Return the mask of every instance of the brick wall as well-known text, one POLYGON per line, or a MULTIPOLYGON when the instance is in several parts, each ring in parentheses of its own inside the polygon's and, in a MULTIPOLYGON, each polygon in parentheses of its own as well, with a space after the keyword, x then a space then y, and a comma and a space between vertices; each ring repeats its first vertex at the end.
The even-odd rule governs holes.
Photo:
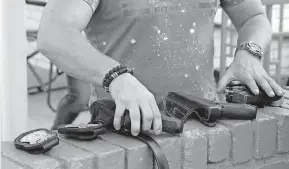
MULTIPOLYGON (((215 127, 211 128, 207 127, 192 119, 186 123, 184 132, 180 135, 174 136, 168 134, 164 134, 157 136, 153 136, 163 149, 168 160, 171 169, 289 169, 289 109, 267 107, 259 110, 256 120, 250 121, 223 120, 215 127)), ((101 139, 90 141, 85 141, 71 140, 59 135, 60 139, 60 144, 49 152, 42 155, 31 155, 16 149, 12 142, 1 142, 2 150, 1 154, 2 162, 2 169, 18 169, 22 168, 27 169, 117 169, 153 169, 155 165, 152 158, 150 151, 143 142, 109 132, 101 136, 101 139)), ((286 95, 289 96, 289 90, 286 95)))

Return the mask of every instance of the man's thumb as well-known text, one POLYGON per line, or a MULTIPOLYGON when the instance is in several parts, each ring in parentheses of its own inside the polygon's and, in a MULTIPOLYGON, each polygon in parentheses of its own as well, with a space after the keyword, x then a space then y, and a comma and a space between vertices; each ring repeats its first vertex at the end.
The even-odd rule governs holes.
POLYGON ((218 84, 217 91, 215 92, 220 93, 221 93, 229 82, 230 78, 231 77, 227 74, 229 73, 225 73, 225 74, 221 79, 218 84))

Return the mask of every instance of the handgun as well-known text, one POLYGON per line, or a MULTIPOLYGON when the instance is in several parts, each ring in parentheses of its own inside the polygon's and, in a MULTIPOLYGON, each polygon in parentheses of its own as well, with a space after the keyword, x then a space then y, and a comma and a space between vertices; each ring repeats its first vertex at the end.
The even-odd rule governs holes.
POLYGON ((215 126, 217 120, 224 119, 250 120, 255 120, 257 113, 257 107, 253 105, 245 104, 234 103, 230 103, 211 101, 211 100, 193 95, 184 94, 184 93, 169 92, 166 101, 166 107, 170 107, 171 110, 166 111, 168 115, 180 118, 184 117, 182 113, 185 111, 180 110, 176 110, 176 106, 173 106, 177 104, 184 110, 190 111, 194 112, 190 114, 190 117, 195 117, 203 123, 208 126, 215 126))
MULTIPOLYGON (((116 106, 114 101, 112 100, 107 99, 103 99, 95 102, 90 106, 90 113, 92 114, 90 123, 95 124, 101 124, 105 127, 112 129, 114 128, 113 125, 113 120, 116 106)), ((166 116, 164 112, 162 110, 161 114, 162 124, 162 131, 172 134, 178 134, 183 132, 183 129, 185 121, 183 121, 180 119, 172 117, 166 116)), ((121 130, 130 130, 131 125, 131 121, 129 115, 129 111, 125 109, 125 112, 121 120, 121 130)), ((140 126, 142 126, 142 120, 139 121, 141 122, 140 126)), ((153 125, 150 127, 153 128, 153 125)))
POLYGON ((247 86, 241 82, 234 80, 236 81, 232 81, 226 86, 225 93, 226 97, 226 101, 230 103, 236 103, 249 104, 254 105, 258 107, 263 107, 266 105, 275 106, 279 106, 283 104, 284 98, 281 96, 276 95, 272 97, 268 96, 264 90, 260 87, 259 88, 259 93, 260 94, 256 95, 253 93, 251 91, 248 86, 247 86))

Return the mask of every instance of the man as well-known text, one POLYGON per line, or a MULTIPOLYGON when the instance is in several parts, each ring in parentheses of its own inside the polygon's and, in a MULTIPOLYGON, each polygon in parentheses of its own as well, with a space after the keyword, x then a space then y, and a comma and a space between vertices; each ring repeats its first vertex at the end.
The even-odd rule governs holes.
POLYGON ((49 0, 43 14, 39 29, 38 42, 38 49, 59 68, 69 75, 68 81, 71 86, 69 93, 63 100, 57 114, 54 128, 62 123, 71 123, 76 117, 80 110, 86 108, 90 94, 89 82, 96 86, 101 86, 106 74, 118 65, 124 65, 130 68, 134 68, 134 75, 124 73, 113 79, 109 85, 109 92, 116 105, 116 110, 114 120, 115 129, 120 129, 120 121, 125 109, 129 110, 129 114, 132 122, 131 131, 133 135, 137 135, 140 130, 148 131, 153 123, 153 130, 157 135, 162 131, 161 116, 157 104, 160 98, 170 91, 193 94, 214 100, 216 92, 220 93, 231 79, 238 79, 248 85, 255 95, 259 92, 257 85, 263 88, 269 96, 283 95, 283 90, 268 75, 263 68, 261 62, 262 53, 268 46, 271 36, 271 30, 270 25, 266 17, 260 0, 117 0, 49 0), (239 34, 238 43, 239 48, 230 67, 227 69, 226 73, 219 82, 217 90, 214 86, 213 69, 213 58, 214 52, 213 39, 214 25, 213 21, 216 11, 219 6, 223 8, 232 21, 239 34), (144 120, 141 126, 140 119, 144 120), (85 36, 81 35, 84 30, 85 36))

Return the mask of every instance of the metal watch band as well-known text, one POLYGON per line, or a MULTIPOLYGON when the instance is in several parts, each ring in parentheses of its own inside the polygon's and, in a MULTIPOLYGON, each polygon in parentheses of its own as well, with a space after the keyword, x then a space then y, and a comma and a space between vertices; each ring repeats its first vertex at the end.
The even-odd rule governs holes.
POLYGON ((252 42, 244 42, 246 43, 242 43, 236 50, 235 55, 236 55, 238 51, 242 50, 246 50, 247 51, 258 58, 258 59, 262 60, 263 58, 263 52, 260 46, 252 42))

